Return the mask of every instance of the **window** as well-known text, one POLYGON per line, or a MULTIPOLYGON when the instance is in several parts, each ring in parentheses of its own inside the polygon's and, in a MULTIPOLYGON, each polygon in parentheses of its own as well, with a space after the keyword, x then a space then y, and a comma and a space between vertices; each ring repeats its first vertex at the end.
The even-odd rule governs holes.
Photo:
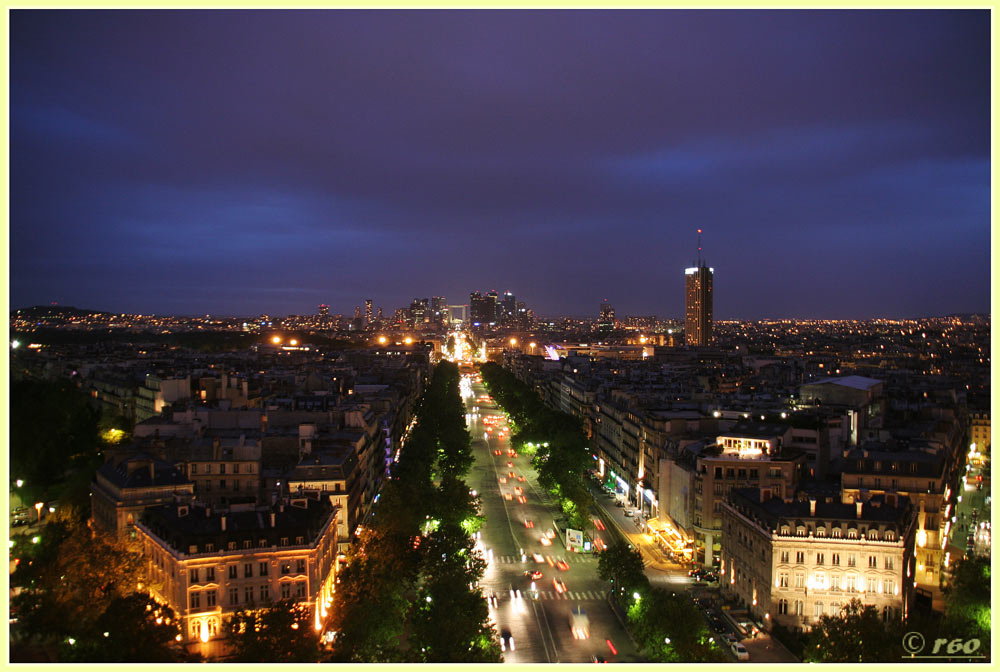
POLYGON ((750 479, 755 479, 755 480, 759 479, 759 470, 755 468, 753 468, 749 470, 750 479))
POLYGON ((215 582, 215 567, 210 567, 206 569, 206 582, 215 582))
POLYGON ((824 606, 822 602, 814 602, 814 618, 818 618, 824 614, 823 610, 824 606))
POLYGON ((786 535, 790 534, 790 527, 786 525, 782 525, 781 528, 781 533, 782 535, 786 535))
POLYGON ((735 470, 732 468, 727 468, 726 471, 726 478, 729 479, 733 479, 735 476, 735 470))
POLYGON ((833 591, 840 591, 840 575, 836 574, 832 574, 830 578, 830 589, 833 591))
POLYGON ((211 464, 205 464, 204 467, 204 472, 205 474, 209 474, 213 471, 211 469, 211 464))
POLYGON ((198 465, 194 463, 190 465, 190 473, 195 476, 198 472, 198 465))
POLYGON ((236 542, 234 541, 229 541, 227 545, 227 549, 231 551, 235 550, 236 548, 236 542))
POLYGON ((885 533, 885 539, 888 541, 894 541, 895 539, 895 535, 893 531, 888 529, 885 533))
POLYGON ((269 585, 260 585, 259 588, 259 594, 261 602, 265 602, 269 600, 269 585))
POLYGON ((224 463, 219 464, 219 474, 226 474, 226 466, 228 466, 224 463))
POLYGON ((715 496, 716 495, 721 495, 722 493, 722 484, 718 482, 715 482, 713 488, 715 496))
POLYGON ((228 571, 228 577, 231 579, 236 579, 238 572, 238 568, 235 564, 229 566, 228 571))
POLYGON ((268 562, 259 562, 259 576, 268 576, 268 562))
POLYGON ((795 600, 795 615, 802 616, 804 612, 804 603, 800 600, 795 600))
POLYGON ((280 540, 279 545, 282 546, 288 546, 288 537, 281 537, 280 540))
POLYGON ((877 556, 873 555, 870 555, 868 559, 868 567, 871 568, 877 568, 878 565, 877 560, 877 556))
POLYGON ((280 591, 281 599, 286 599, 290 598, 291 594, 291 586, 289 582, 284 582, 280 584, 280 591))
POLYGON ((832 602, 829 608, 829 612, 831 616, 838 616, 840 613, 841 607, 838 602, 832 602))
POLYGON ((298 545, 302 545, 304 542, 304 538, 301 536, 297 536, 296 538, 296 542, 294 542, 298 545))
POLYGON ((789 552, 787 551, 781 551, 780 555, 780 559, 781 563, 788 563, 789 561, 789 552))
POLYGON ((800 589, 804 588, 805 584, 804 579, 804 575, 800 573, 797 573, 794 578, 794 585, 796 589, 800 589))
POLYGON ((878 588, 878 580, 870 576, 867 583, 868 587, 868 593, 875 593, 878 588))
POLYGON ((239 491, 240 489, 240 480, 236 479, 232 480, 233 486, 233 490, 235 491, 239 491))
POLYGON ((282 562, 281 564, 280 571, 282 575, 288 575, 291 571, 291 562, 282 562))
POLYGON ((243 541, 243 549, 250 549, 252 545, 252 540, 247 539, 243 541))
POLYGON ((847 538, 852 539, 854 539, 858 538, 858 532, 856 528, 848 528, 847 538))
POLYGON ((783 615, 788 613, 788 601, 784 599, 780 599, 778 603, 778 613, 783 615))
POLYGON ((834 538, 841 538, 842 534, 842 530, 838 527, 834 527, 831 531, 831 536, 834 538))
POLYGON ((206 603, 206 607, 210 608, 216 606, 217 592, 213 590, 205 591, 206 603))
POLYGON ((894 569, 894 559, 891 557, 886 556, 885 561, 884 560, 885 569, 890 570, 894 569))
POLYGON ((796 529, 796 536, 802 537, 806 536, 807 532, 806 527, 802 526, 798 526, 796 529))
POLYGON ((877 529, 872 528, 874 529, 869 529, 867 536, 868 540, 877 540, 878 538, 878 533, 877 529))
POLYGON ((263 538, 259 538, 261 539, 258 539, 258 546, 263 548, 267 546, 267 539, 263 538))
POLYGON ((206 543, 205 548, 205 552, 208 553, 214 552, 214 544, 212 543, 206 543))
POLYGON ((721 479, 722 477, 722 468, 720 467, 715 467, 715 476, 713 476, 717 479, 721 479))
POLYGON ((199 583, 199 569, 195 568, 190 570, 189 575, 189 583, 199 583))
POLYGON ((816 536, 819 537, 825 537, 826 535, 826 528, 822 526, 818 526, 816 530, 816 536))
POLYGON ((252 563, 244 563, 244 577, 249 578, 253 576, 252 569, 252 563))
POLYGON ((850 567, 855 567, 856 565, 856 555, 852 553, 848 555, 848 561, 847 566, 850 567))
POLYGON ((893 579, 885 579, 883 582, 883 593, 887 595, 893 595, 895 591, 895 583, 893 579))
POLYGON ((800 551, 799 551, 797 552, 796 553, 796 563, 799 564, 804 564, 805 560, 805 556, 804 552, 800 551))
POLYGON ((238 588, 232 587, 229 590, 229 605, 232 606, 238 605, 239 601, 239 592, 238 588))
POLYGON ((189 595, 190 597, 190 609, 200 609, 200 592, 196 591, 192 591, 189 595))
POLYGON ((298 559, 296 562, 296 573, 302 574, 306 572, 306 559, 298 559))
POLYGON ((846 586, 845 588, 847 592, 856 592, 856 575, 848 575, 846 578, 846 586))
POLYGON ((244 602, 251 605, 254 601, 253 588, 250 586, 246 586, 244 589, 244 602))
POLYGON ((825 558, 824 553, 817 553, 816 560, 816 564, 821 566, 824 564, 824 560, 825 558))
POLYGON ((833 553, 832 555, 831 564, 835 566, 839 566, 840 564, 840 554, 838 553, 833 553))
POLYGON ((296 597, 301 598, 306 598, 306 582, 301 581, 296 583, 296 597))
POLYGON ((744 480, 747 478, 747 470, 745 469, 738 469, 737 476, 739 479, 744 480))
POLYGON ((779 575, 779 587, 784 588, 788 587, 788 573, 783 573, 779 575))
POLYGON ((235 474, 239 474, 240 470, 239 467, 241 466, 237 463, 232 465, 232 473, 235 474))
POLYGON ((224 479, 220 479, 219 484, 220 491, 221 490, 226 490, 226 480, 224 479))

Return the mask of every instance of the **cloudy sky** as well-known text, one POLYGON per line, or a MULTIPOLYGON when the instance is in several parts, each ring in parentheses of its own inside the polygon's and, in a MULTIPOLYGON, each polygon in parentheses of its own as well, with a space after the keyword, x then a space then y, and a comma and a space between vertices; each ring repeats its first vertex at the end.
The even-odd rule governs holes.
POLYGON ((990 310, 989 17, 987 11, 381 11, 10 11, 10 307, 52 303, 120 312, 231 315, 313 313, 321 301, 346 314, 369 297, 388 313, 416 298, 442 294, 452 303, 467 303, 470 290, 511 290, 539 314, 595 315, 606 297, 620 313, 682 317, 684 268, 697 258, 697 228, 703 229, 703 255, 714 269, 716 319, 782 317, 904 317, 990 310))

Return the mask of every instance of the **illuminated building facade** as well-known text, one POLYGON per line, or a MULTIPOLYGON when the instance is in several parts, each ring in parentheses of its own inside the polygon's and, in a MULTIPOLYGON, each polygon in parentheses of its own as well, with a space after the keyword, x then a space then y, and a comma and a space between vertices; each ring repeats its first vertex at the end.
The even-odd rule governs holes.
POLYGON ((713 314, 713 283, 714 269, 702 265, 685 269, 685 299, 686 303, 685 320, 685 337, 687 345, 700 346, 708 345, 712 342, 713 314))
POLYGON ((809 631, 823 615, 837 615, 852 598, 874 607, 885 621, 905 619, 914 599, 914 558, 915 515, 908 499, 902 498, 891 505, 882 498, 846 505, 832 497, 819 501, 807 497, 789 501, 767 496, 764 490, 749 488, 734 490, 722 504, 723 538, 719 585, 724 596, 742 603, 754 618, 769 628, 776 624, 795 630, 809 631))
POLYGON ((154 598, 175 610, 181 620, 183 641, 196 651, 197 643, 224 639, 224 621, 234 612, 289 599, 308 604, 313 610, 316 630, 322 629, 335 586, 337 559, 337 522, 340 511, 326 498, 315 499, 306 497, 270 507, 222 510, 186 505, 165 505, 148 509, 136 527, 145 562, 146 587, 154 598))
POLYGON ((155 459, 142 452, 124 460, 110 460, 98 469, 91 484, 91 513, 96 526, 123 539, 135 537, 135 525, 147 507, 160 505, 177 501, 190 502, 194 495, 194 484, 173 464, 155 459))

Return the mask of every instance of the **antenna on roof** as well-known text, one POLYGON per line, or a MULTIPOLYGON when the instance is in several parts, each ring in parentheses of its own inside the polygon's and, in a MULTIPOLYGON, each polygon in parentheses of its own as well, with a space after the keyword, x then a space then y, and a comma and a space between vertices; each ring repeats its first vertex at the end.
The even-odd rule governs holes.
POLYGON ((697 229, 698 237, 698 261, 697 266, 700 267, 702 266, 701 254, 702 248, 701 243, 701 239, 702 229, 697 229))

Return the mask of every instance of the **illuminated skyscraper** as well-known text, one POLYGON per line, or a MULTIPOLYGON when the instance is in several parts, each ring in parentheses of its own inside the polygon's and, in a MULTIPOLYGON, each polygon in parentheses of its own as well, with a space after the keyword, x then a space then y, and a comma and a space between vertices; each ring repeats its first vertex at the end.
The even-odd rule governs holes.
POLYGON ((600 306, 600 315, 597 326, 600 331, 610 331, 614 329, 615 325, 615 313, 612 305, 608 303, 607 299, 604 299, 600 306))
POLYGON ((714 269, 707 267, 701 257, 700 235, 702 231, 698 228, 699 240, 699 254, 698 261, 695 267, 685 269, 685 291, 686 305, 685 340, 688 345, 702 346, 710 344, 712 340, 713 298, 713 283, 714 269))
POLYGON ((373 303, 372 299, 365 299, 365 322, 366 326, 372 324, 373 320, 373 303))

